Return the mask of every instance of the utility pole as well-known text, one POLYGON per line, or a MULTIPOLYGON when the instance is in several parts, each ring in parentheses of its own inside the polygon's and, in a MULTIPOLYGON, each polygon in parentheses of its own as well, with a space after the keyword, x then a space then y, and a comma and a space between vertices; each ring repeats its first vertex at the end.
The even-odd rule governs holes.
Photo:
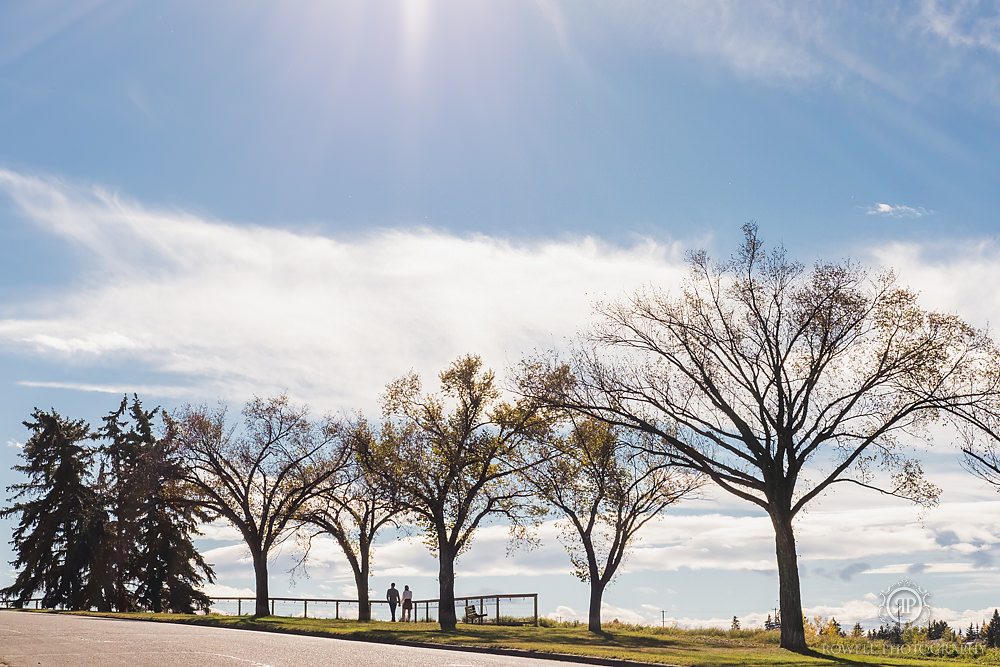
POLYGON ((661 627, 665 627, 665 610, 661 610, 661 627))

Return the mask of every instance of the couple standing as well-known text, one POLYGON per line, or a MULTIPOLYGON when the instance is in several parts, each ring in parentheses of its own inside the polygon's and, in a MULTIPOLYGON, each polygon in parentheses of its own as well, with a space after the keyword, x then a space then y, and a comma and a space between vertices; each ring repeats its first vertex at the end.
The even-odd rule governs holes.
MULTIPOLYGON (((401 621, 404 622, 412 620, 411 614, 412 606, 412 592, 406 584, 402 593, 402 608, 401 621)), ((393 582, 387 592, 386 598, 389 605, 392 621, 396 622, 396 608, 401 598, 400 591, 395 588, 396 584, 393 582)))

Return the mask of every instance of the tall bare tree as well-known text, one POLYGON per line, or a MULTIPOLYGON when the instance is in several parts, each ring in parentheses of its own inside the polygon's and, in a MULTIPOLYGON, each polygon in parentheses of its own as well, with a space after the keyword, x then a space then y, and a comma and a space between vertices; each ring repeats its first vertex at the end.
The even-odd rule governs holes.
POLYGON ((605 589, 617 574, 641 528, 670 505, 691 494, 700 484, 698 476, 663 465, 663 458, 650 453, 649 434, 617 428, 604 422, 588 418, 576 418, 568 434, 554 441, 552 455, 542 457, 540 464, 525 468, 525 475, 549 516, 554 512, 564 519, 562 538, 577 577, 590 584, 589 631, 601 633, 601 608, 605 589))
POLYGON ((938 490, 924 479, 919 462, 907 458, 901 446, 908 438, 931 440, 926 426, 938 418, 977 428, 977 413, 996 399, 998 390, 997 352, 990 338, 956 316, 921 310, 914 292, 897 285, 891 272, 870 273, 851 262, 819 263, 810 268, 789 260, 781 248, 766 252, 753 225, 748 223, 740 250, 729 262, 713 263, 703 251, 689 255, 691 273, 675 298, 655 290, 599 307, 604 319, 568 365, 556 359, 526 363, 524 392, 612 424, 656 435, 661 446, 648 448, 671 462, 705 474, 722 489, 765 510, 775 530, 782 624, 780 645, 791 650, 806 650, 793 519, 807 504, 835 484, 853 484, 927 504, 935 503, 938 490))
POLYGON ((256 593, 255 616, 269 615, 267 566, 270 552, 294 531, 298 514, 306 504, 322 493, 339 468, 342 459, 328 456, 329 445, 336 439, 336 427, 330 420, 310 421, 306 408, 293 405, 285 395, 268 399, 254 398, 244 407, 242 424, 227 425, 225 406, 211 411, 206 406, 186 408, 169 420, 170 432, 176 439, 187 468, 186 481, 194 493, 194 500, 210 515, 224 518, 240 531, 250 552, 255 570, 256 593))
POLYGON ((502 517, 516 525, 522 518, 520 513, 532 493, 517 477, 526 463, 517 463, 519 450, 538 438, 546 437, 550 426, 543 411, 533 401, 501 402, 493 372, 484 369, 478 356, 461 357, 440 374, 441 395, 424 396, 418 376, 412 373, 390 384, 383 399, 387 421, 377 439, 359 441, 359 452, 366 468, 416 518, 439 562, 439 619, 442 630, 454 630, 457 622, 454 603, 455 559, 468 548, 478 526, 490 517, 502 517))
POLYGON ((335 454, 338 460, 330 467, 339 467, 338 473, 326 490, 305 505, 300 513, 300 519, 306 524, 320 529, 309 537, 309 545, 316 534, 325 533, 333 537, 345 554, 354 576, 359 604, 359 621, 371 621, 368 586, 373 556, 373 547, 377 534, 387 526, 394 525, 403 509, 396 494, 392 493, 370 472, 364 469, 357 454, 361 447, 369 448, 375 437, 369 425, 363 418, 356 422, 342 425, 339 451, 335 454))

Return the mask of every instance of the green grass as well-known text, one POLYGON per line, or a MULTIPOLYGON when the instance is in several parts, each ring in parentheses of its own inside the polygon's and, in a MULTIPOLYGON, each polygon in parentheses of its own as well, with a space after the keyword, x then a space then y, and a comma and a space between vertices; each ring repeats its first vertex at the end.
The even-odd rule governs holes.
POLYGON ((535 653, 569 654, 622 659, 658 664, 705 666, 755 666, 778 665, 789 667, 821 665, 921 665, 1000 665, 1000 650, 981 650, 977 655, 959 654, 962 649, 930 644, 896 648, 864 640, 814 638, 810 640, 811 655, 802 655, 780 649, 777 631, 750 630, 726 631, 712 629, 688 630, 607 624, 602 636, 588 632, 585 625, 547 621, 540 627, 524 626, 460 625, 455 632, 442 632, 436 623, 416 623, 360 622, 341 620, 209 615, 136 614, 94 614, 104 616, 325 636, 389 643, 418 643, 514 649, 535 653), (958 654, 952 657, 942 656, 948 650, 958 654), (913 655, 921 650, 932 655, 913 655))

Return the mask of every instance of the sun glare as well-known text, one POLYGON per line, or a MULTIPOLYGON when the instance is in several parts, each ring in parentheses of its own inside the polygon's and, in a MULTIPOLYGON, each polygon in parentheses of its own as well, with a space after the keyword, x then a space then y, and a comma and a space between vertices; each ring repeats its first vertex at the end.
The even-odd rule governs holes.
POLYGON ((402 17, 401 26, 402 35, 401 68, 405 75, 405 85, 410 89, 418 87, 422 72, 429 38, 431 17, 431 0, 404 0, 401 4, 402 17))

